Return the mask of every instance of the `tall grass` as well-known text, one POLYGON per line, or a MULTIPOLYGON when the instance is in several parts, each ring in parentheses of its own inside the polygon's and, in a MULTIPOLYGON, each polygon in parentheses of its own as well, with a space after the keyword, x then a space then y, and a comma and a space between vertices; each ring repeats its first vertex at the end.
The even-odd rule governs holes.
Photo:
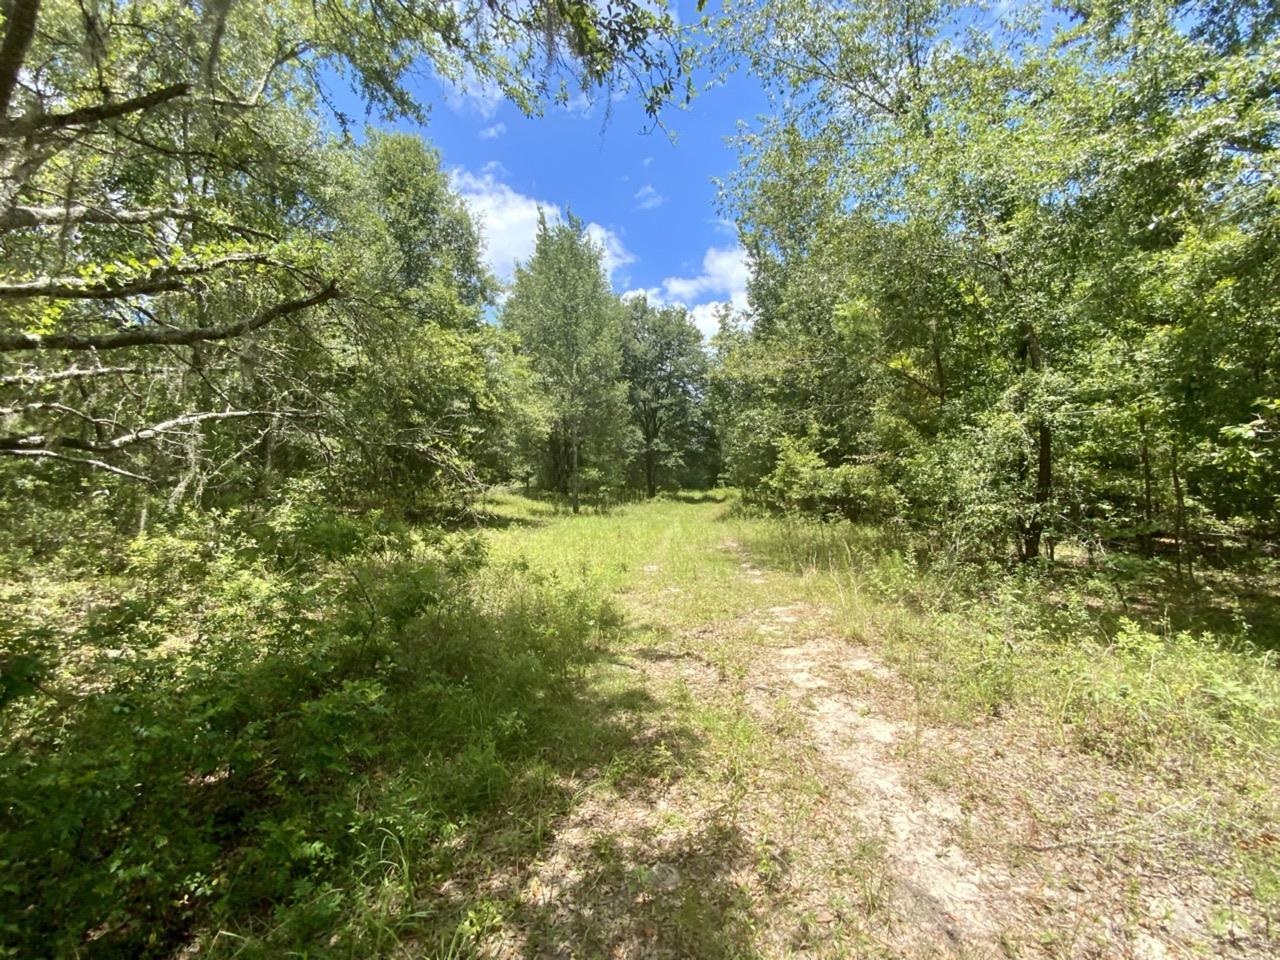
MULTIPOLYGON (((1280 735, 1280 673, 1263 644, 1274 577, 1263 569, 1245 593, 1224 576, 1193 589, 1167 581, 1159 567, 1075 566, 1016 572, 951 565, 917 551, 905 532, 750 514, 720 492, 689 503, 674 498, 574 516, 543 502, 499 492, 480 505, 477 528, 448 531, 292 503, 258 514, 193 517, 165 533, 129 537, 102 526, 74 549, 25 549, 17 538, 0 565, 0 895, 0 956, 162 957, 187 948, 209 956, 276 957, 463 956, 506 921, 500 883, 539 855, 556 819, 591 781, 616 784, 721 765, 730 781, 746 783, 760 733, 684 691, 659 704, 615 662, 617 652, 665 643, 688 647, 728 675, 771 605, 804 601, 827 609, 833 625, 878 650, 916 689, 921 707, 938 720, 967 723, 1006 714, 1112 762, 1201 779, 1227 774, 1265 797, 1280 735), (680 718, 723 756, 681 738, 680 718), (644 746, 661 713, 662 743, 644 746)), ((1260 858, 1257 885, 1280 882, 1260 858)))
POLYGON ((1174 578, 1157 563, 1069 564, 1016 571, 956 564, 918 552, 907 535, 872 527, 755 515, 741 519, 744 540, 755 557, 801 575, 834 602, 849 633, 876 643, 915 684, 925 707, 942 719, 967 720, 1022 707, 1080 746, 1116 760, 1181 766, 1204 763, 1271 764, 1280 745, 1280 664, 1276 651, 1260 643, 1271 629, 1278 576, 1263 574, 1269 589, 1253 593, 1251 605, 1244 603, 1227 575, 1192 586, 1174 578))

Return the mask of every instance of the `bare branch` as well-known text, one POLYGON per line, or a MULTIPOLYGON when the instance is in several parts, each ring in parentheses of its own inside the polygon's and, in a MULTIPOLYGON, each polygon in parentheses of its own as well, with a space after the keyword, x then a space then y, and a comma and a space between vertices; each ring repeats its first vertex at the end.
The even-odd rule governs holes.
POLYGON ((177 208, 158 208, 125 210, 106 208, 97 208, 77 203, 57 206, 15 206, 0 214, 0 232, 50 225, 61 226, 76 223, 131 225, 147 223, 168 219, 177 220, 194 219, 193 214, 177 208))
POLYGON ((184 329, 161 329, 150 326, 117 333, 96 335, 56 334, 47 335, 23 334, 0 335, 0 352, 58 349, 75 350, 106 350, 149 345, 188 345, 199 342, 226 340, 249 333, 278 319, 333 299, 341 295, 333 283, 322 290, 308 296, 280 303, 249 319, 225 326, 184 329))
POLYGON ((18 450, 0 448, 0 455, 45 459, 53 459, 103 470, 117 475, 151 484, 151 478, 110 464, 94 458, 83 458, 70 456, 46 449, 24 449, 18 450))
POLYGON ((82 368, 74 366, 65 370, 49 374, 41 373, 37 371, 0 377, 0 386, 24 385, 38 385, 65 381, 74 379, 116 374, 133 374, 143 372, 141 367, 102 367, 82 368))
POLYGON ((34 434, 0 437, 0 452, 19 450, 50 450, 63 449, 102 454, 115 452, 138 443, 154 439, 165 433, 184 427, 210 421, 218 421, 262 416, 281 417, 298 417, 310 415, 299 411, 263 410, 226 410, 189 413, 123 434, 106 441, 94 441, 68 436, 51 436, 43 434, 34 434))
POLYGON ((225 220, 180 207, 166 207, 131 209, 95 207, 46 189, 35 191, 60 201, 56 204, 40 206, 13 206, 0 217, 0 232, 48 225, 63 227, 72 223, 82 223, 129 226, 167 220, 197 223, 275 243, 281 242, 278 235, 230 221, 236 215, 230 211, 225 214, 225 220))
POLYGON ((153 439, 163 433, 182 427, 204 422, 260 416, 272 416, 278 413, 266 410, 251 410, 245 411, 230 410, 210 412, 188 413, 123 435, 102 443, 94 443, 87 447, 78 445, 84 442, 76 440, 71 443, 61 443, 61 438, 53 444, 71 446, 76 449, 86 449, 96 452, 105 452, 120 449, 147 440, 153 439))
POLYGON ((213 97, 209 100, 214 106, 229 107, 249 110, 259 106, 274 74, 279 68, 292 60, 296 60, 311 49, 311 44, 306 42, 298 42, 281 51, 254 85, 253 91, 247 100, 213 97))
POLYGON ((46 411, 50 411, 70 415, 90 423, 102 424, 111 422, 99 419, 62 403, 41 401, 22 404, 0 409, 0 417, 21 415, 46 411))

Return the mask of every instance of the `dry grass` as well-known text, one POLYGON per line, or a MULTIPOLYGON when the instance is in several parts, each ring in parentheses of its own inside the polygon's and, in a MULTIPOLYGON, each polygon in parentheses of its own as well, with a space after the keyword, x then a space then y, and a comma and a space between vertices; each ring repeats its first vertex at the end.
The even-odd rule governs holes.
POLYGON ((598 577, 620 598, 628 621, 612 660, 613 682, 634 686, 658 707, 631 755, 585 779, 579 802, 549 826, 546 846, 514 877, 505 878, 492 924, 475 933, 465 951, 493 957, 862 957, 999 956, 1092 957, 1273 956, 1280 945, 1274 894, 1274 795, 1253 776, 1219 783, 1199 764, 1186 766, 1183 783, 1167 776, 1176 763, 1124 764, 1083 746, 1062 723, 1012 696, 999 711, 945 710, 948 697, 970 702, 971 676, 938 686, 938 670, 917 668, 926 651, 903 650, 927 614, 887 605, 854 571, 790 564, 751 549, 769 531, 720 504, 659 503, 539 526, 510 526, 494 536, 494 550, 568 578, 598 577), (669 747, 679 737, 688 746, 677 756, 669 747))

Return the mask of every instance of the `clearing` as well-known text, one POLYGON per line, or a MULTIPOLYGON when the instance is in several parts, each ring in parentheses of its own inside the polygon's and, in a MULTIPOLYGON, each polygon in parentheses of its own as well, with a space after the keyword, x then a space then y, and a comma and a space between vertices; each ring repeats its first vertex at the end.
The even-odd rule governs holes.
POLYGON ((665 500, 599 515, 567 517, 542 504, 502 495, 491 506, 504 525, 490 534, 493 553, 570 580, 590 578, 614 596, 623 624, 584 679, 624 711, 632 739, 602 767, 576 771, 566 788, 573 801, 550 818, 542 844, 523 862, 478 856, 447 882, 455 896, 468 896, 470 924, 454 947, 486 957, 855 957, 1005 956, 1106 957, 1275 956, 1280 944, 1274 889, 1274 800, 1269 761, 1227 779, 1175 764, 1110 760, 1064 721, 1007 696, 993 709, 973 709, 973 677, 958 673, 938 686, 937 652, 913 646, 908 625, 926 623, 925 614, 875 600, 870 574, 813 563, 779 546, 780 523, 742 516, 717 495, 665 500))

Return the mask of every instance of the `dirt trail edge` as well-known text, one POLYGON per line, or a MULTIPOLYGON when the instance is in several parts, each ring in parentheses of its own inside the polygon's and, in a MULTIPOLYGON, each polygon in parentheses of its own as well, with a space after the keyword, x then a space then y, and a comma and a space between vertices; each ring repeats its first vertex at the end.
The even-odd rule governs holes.
MULTIPOLYGON (((1005 897, 1011 881, 1006 873, 974 864, 953 841, 964 824, 959 804, 942 797, 924 797, 909 788, 894 750, 907 744, 917 735, 906 724, 879 714, 871 701, 848 694, 840 677, 846 671, 865 674, 874 683, 893 684, 892 674, 865 651, 824 638, 778 649, 771 663, 771 678, 761 675, 753 686, 753 701, 762 712, 771 709, 783 683, 805 701, 809 731, 821 765, 833 783, 833 793, 844 815, 878 832, 894 870, 899 932, 916 941, 941 938, 958 945, 994 946, 1002 925, 991 915, 988 905, 1005 897)), ((782 622, 811 612, 800 605, 770 610, 782 622)))
POLYGON ((1131 775, 1040 740, 1018 723, 999 719, 970 728, 924 722, 911 687, 867 644, 842 636, 831 610, 809 600, 799 577, 758 567, 734 540, 717 547, 725 575, 744 589, 730 615, 692 621, 680 587, 662 584, 656 563, 641 569, 654 583, 623 595, 634 636, 616 658, 623 677, 660 709, 643 739, 651 763, 635 774, 586 776, 580 802, 555 824, 554 836, 515 881, 513 908, 479 955, 504 958, 987 957, 1114 957, 1143 960, 1212 955, 1265 957, 1264 936, 1211 931, 1215 881, 1141 836, 1170 834, 1167 811, 1191 809, 1157 785, 1136 783, 1131 775), (1077 844, 1051 841, 1096 830, 1126 843, 1077 844), (671 747, 690 726, 698 727, 700 747, 685 756, 671 747))

